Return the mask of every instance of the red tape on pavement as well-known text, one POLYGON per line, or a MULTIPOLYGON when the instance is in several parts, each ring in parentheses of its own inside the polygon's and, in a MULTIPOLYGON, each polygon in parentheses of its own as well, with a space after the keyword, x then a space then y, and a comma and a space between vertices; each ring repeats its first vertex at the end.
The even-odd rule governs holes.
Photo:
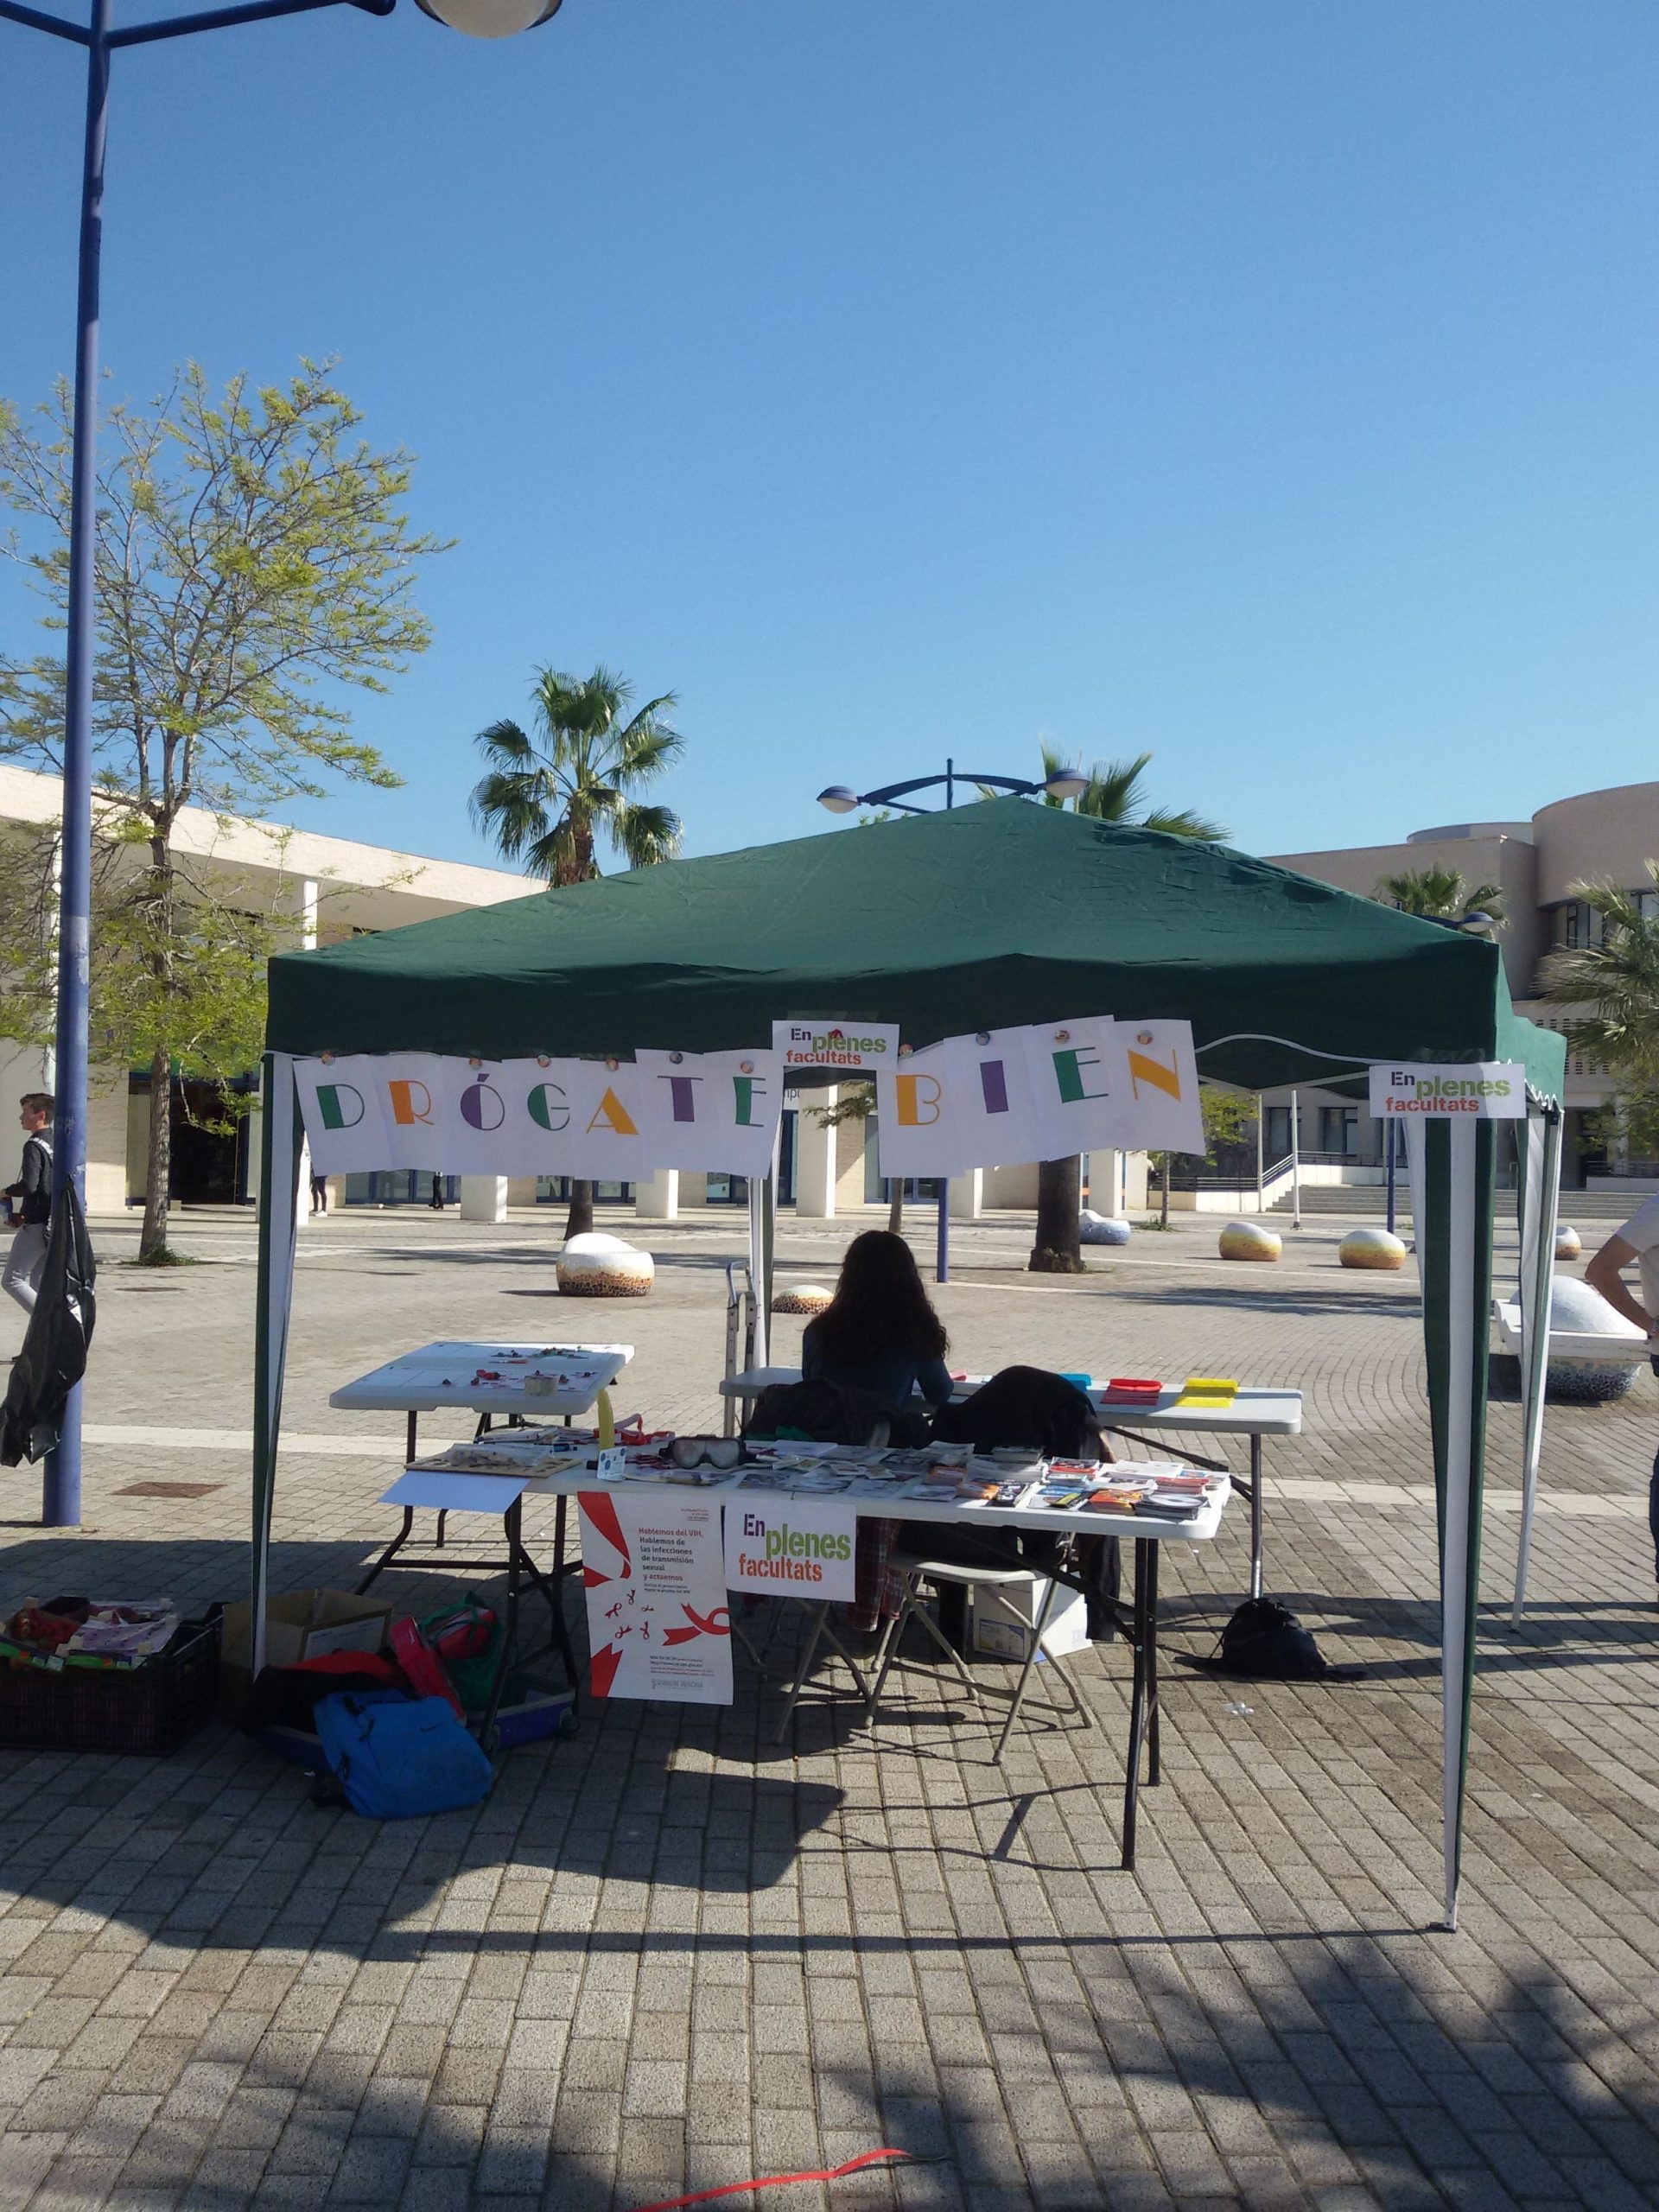
POLYGON ((758 2177, 678 2196, 638 2208, 638 2212, 677 2212, 677 2208, 697 2205, 719 2198, 793 2183, 831 2182, 880 2162, 929 2163, 899 2149, 886 2147, 868 2152, 832 2169, 808 2171, 758 2177))

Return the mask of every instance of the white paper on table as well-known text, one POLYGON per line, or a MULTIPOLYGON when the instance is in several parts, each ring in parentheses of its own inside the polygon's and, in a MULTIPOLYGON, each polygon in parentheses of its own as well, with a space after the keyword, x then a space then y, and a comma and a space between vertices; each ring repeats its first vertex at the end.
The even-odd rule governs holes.
POLYGON ((408 1507, 427 1507, 447 1510, 468 1510, 505 1515, 522 1494, 527 1480, 518 1477, 410 1471, 400 1477, 378 1502, 408 1507))

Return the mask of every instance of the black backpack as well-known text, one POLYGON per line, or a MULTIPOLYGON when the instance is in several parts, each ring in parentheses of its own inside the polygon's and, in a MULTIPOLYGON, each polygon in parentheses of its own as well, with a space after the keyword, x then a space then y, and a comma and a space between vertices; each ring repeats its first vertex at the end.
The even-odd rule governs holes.
POLYGON ((1313 1634, 1290 1609, 1274 1599, 1258 1598, 1247 1600, 1234 1611, 1221 1632, 1216 1650, 1206 1657, 1189 1658, 1188 1663, 1219 1674, 1262 1680, 1302 1681, 1346 1681, 1362 1678, 1364 1669, 1355 1667, 1332 1667, 1324 1659, 1313 1634))

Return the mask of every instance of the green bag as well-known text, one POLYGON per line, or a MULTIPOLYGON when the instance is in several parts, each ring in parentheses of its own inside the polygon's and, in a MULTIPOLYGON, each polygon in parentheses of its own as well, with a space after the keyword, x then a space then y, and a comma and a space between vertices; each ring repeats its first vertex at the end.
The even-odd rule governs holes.
POLYGON ((505 1624, 491 1608, 474 1597, 469 1597, 422 1619, 419 1624, 424 1639, 434 1650, 464 1706, 470 1712, 486 1707, 499 1660, 505 1624))

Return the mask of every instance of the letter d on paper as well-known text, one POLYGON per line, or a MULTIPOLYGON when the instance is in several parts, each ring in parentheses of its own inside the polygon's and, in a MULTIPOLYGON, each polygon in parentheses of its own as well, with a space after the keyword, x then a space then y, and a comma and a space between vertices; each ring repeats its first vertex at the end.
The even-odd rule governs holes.
POLYGON ((332 1131, 353 1128, 362 1122, 366 1109, 361 1093, 349 1084, 319 1086, 316 1096, 324 1128, 332 1131))

